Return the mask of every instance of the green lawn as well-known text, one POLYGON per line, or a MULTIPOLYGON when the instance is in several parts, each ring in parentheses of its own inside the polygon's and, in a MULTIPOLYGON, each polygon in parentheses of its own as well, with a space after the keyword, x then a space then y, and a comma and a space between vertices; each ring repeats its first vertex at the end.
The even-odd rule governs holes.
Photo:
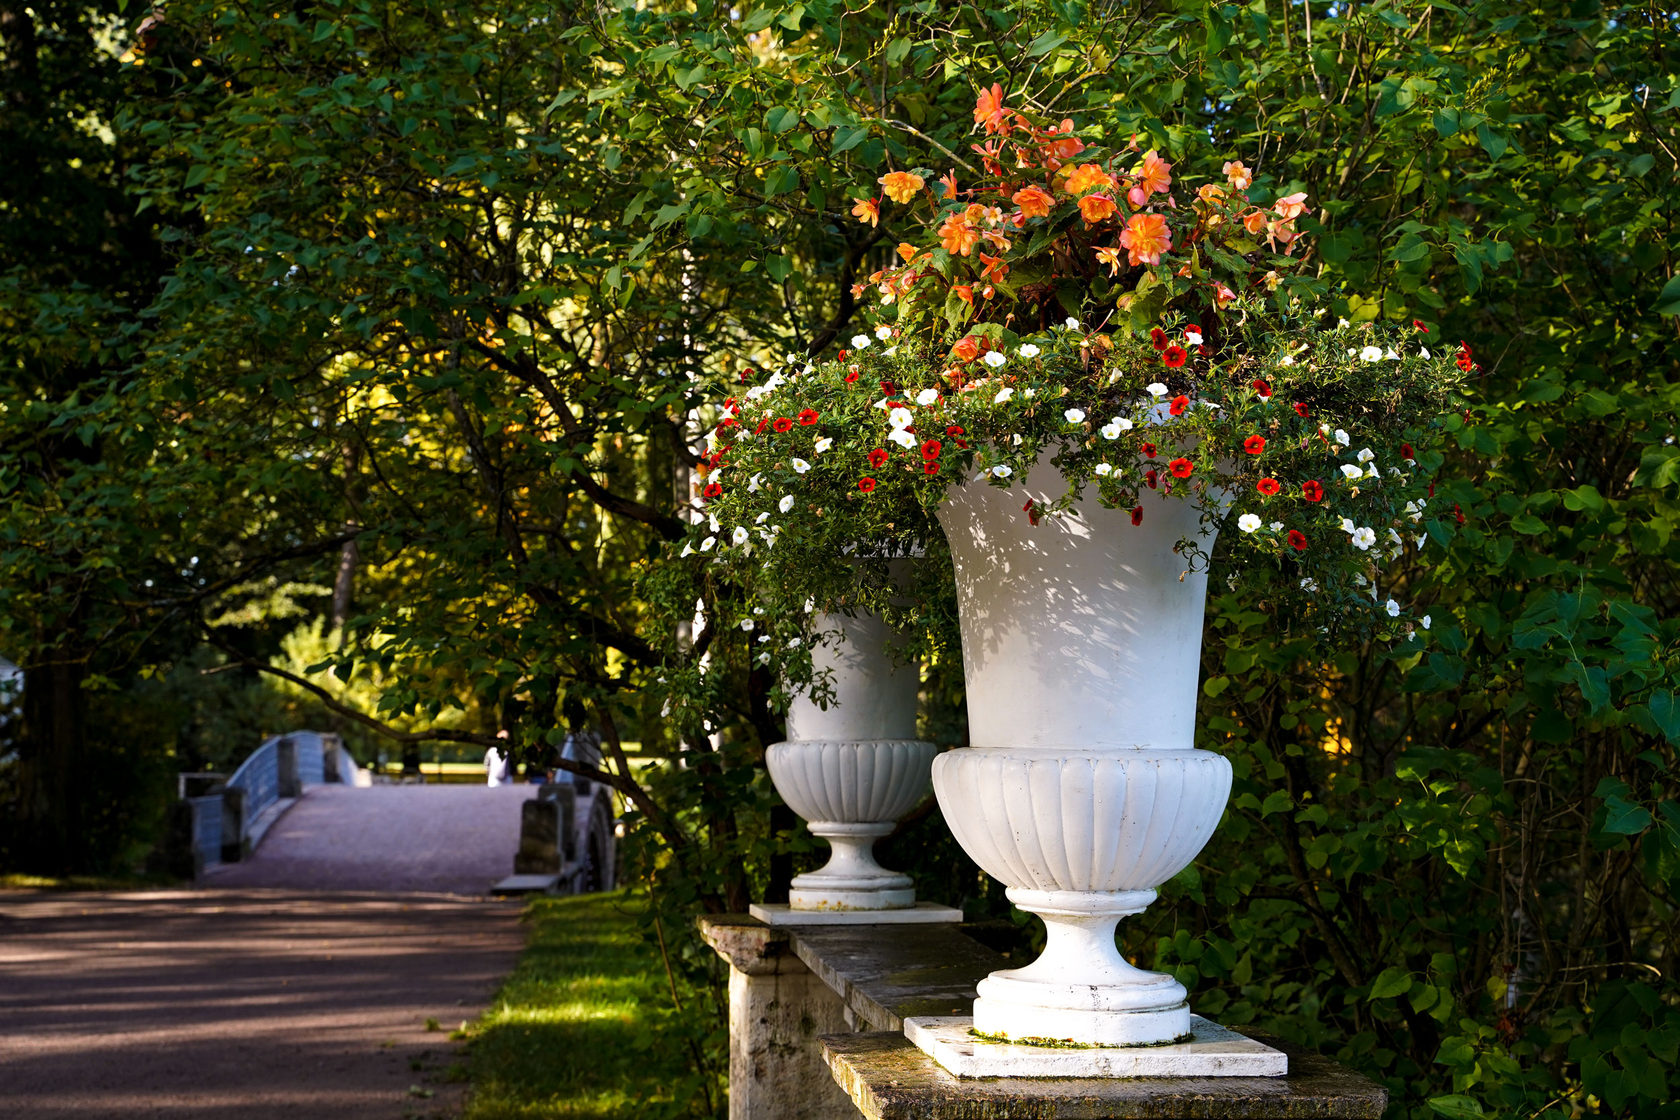
POLYGON ((471 1091, 465 1120, 501 1120, 505 1118, 593 1118, 626 1120, 665 1116, 707 1116, 722 1103, 718 1087, 694 1074, 688 1032, 672 1015, 669 990, 658 954, 644 941, 635 921, 641 904, 624 891, 533 901, 524 916, 530 927, 528 946, 490 1008, 469 1030, 471 1091))

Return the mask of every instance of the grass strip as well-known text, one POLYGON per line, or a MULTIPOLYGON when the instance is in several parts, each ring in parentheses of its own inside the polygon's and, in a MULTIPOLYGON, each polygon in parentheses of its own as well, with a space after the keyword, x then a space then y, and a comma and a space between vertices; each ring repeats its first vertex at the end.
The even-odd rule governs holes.
POLYGON ((524 914, 530 930, 527 948, 488 1011, 468 1029, 471 1090, 464 1120, 550 1118, 616 1120, 657 1116, 704 1116, 711 1108, 673 1018, 665 976, 655 949, 645 941, 636 921, 644 903, 625 891, 532 900, 524 914))

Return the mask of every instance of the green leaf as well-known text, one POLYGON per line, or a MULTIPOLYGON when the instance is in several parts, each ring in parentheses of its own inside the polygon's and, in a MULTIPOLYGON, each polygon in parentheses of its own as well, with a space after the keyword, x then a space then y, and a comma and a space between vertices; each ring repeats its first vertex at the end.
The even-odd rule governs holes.
POLYGON ((1532 514, 1525 513, 1513 518, 1510 524, 1511 529, 1518 533, 1526 535, 1537 535, 1545 533, 1548 527, 1545 522, 1532 514))
POLYGON ((1629 802, 1618 796, 1613 795, 1605 800, 1606 813, 1603 832, 1621 835, 1636 835, 1650 826, 1654 819, 1649 811, 1643 807, 1629 802))
POLYGON ((1450 1120, 1469 1120, 1485 1115, 1479 1102, 1468 1096, 1460 1094, 1451 1094, 1427 1099, 1427 1104, 1437 1114, 1450 1120))
POLYGON ((1492 160, 1497 161, 1509 148, 1508 142, 1504 137, 1493 132, 1486 120, 1477 127, 1477 138, 1492 160))
POLYGON ((765 198, 771 198, 795 190, 799 185, 800 180, 798 168, 790 163, 777 166, 767 174, 765 182, 765 198))
POLYGON ((1371 1000, 1393 998, 1407 992, 1412 986, 1412 975, 1409 970, 1398 966, 1393 966, 1383 971, 1372 984, 1370 995, 1371 1000))
POLYGON ((1292 807, 1292 799, 1286 791, 1276 790, 1267 796, 1261 806, 1260 815, 1265 817, 1277 812, 1284 812, 1292 807))
POLYGON ((1664 736, 1672 744, 1680 744, 1680 699, 1673 691, 1663 690, 1652 694, 1647 704, 1648 711, 1664 736))
MULTIPOLYGON (((1656 313, 1660 315, 1680 315, 1680 274, 1677 274, 1668 281, 1659 294, 1655 309, 1656 313)), ((189 179, 188 186, 192 185, 189 179)))
POLYGON ((774 134, 779 134, 789 131, 799 123, 800 117, 798 111, 782 106, 776 106, 767 111, 765 115, 765 127, 774 134))

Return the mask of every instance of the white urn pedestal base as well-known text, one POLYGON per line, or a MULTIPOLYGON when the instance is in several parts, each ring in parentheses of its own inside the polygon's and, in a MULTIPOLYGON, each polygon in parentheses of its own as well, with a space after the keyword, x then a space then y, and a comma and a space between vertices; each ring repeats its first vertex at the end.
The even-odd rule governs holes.
POLYGON ((990 1040, 978 1034, 972 1017, 912 1017, 903 1021, 906 1037, 948 1072, 960 1078, 1022 1077, 1033 1078, 1132 1078, 1281 1077, 1289 1072, 1286 1054, 1198 1016, 1189 1015, 1189 1037, 1180 1042, 1149 1046, 1090 1047, 1040 1046, 990 1040))
POLYGON ((749 906, 750 915, 769 925, 781 927, 942 923, 961 923, 965 916, 960 909, 927 902, 919 902, 907 907, 890 909, 850 910, 835 909, 823 910, 794 909, 787 904, 754 903, 749 906))

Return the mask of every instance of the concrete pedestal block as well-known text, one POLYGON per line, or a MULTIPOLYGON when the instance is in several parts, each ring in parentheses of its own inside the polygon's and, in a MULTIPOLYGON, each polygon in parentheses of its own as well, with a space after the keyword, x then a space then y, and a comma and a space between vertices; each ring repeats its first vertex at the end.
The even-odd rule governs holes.
POLYGON ((516 875, 558 875, 566 862, 568 846, 574 829, 573 816, 575 806, 571 798, 545 797, 525 801, 521 808, 520 841, 514 868, 516 875))
POLYGON ((859 1112, 831 1074, 816 1039, 821 1035, 852 1030, 842 999, 793 953, 786 934, 754 920, 737 917, 700 920, 702 935, 730 965, 729 996, 730 1045, 729 1120, 855 1120, 859 1112))
POLYGON ((302 796, 302 784, 300 772, 297 745, 291 738, 280 738, 276 744, 276 752, 278 775, 278 798, 283 799, 294 799, 302 796))

